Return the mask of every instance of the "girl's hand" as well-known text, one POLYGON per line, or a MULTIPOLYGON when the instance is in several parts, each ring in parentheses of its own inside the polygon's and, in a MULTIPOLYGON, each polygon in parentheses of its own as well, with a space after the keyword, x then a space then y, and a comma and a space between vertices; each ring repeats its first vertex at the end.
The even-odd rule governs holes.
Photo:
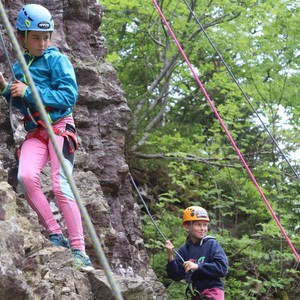
POLYGON ((12 84, 11 83, 10 92, 12 97, 23 97, 25 91, 27 87, 27 85, 22 82, 18 80, 15 80, 17 81, 12 84))
POLYGON ((8 83, 6 81, 1 71, 0 74, 0 90, 3 91, 8 83))
POLYGON ((186 273, 188 273, 190 271, 194 271, 198 270, 198 264, 194 263, 190 261, 187 261, 183 263, 183 267, 184 267, 186 273))

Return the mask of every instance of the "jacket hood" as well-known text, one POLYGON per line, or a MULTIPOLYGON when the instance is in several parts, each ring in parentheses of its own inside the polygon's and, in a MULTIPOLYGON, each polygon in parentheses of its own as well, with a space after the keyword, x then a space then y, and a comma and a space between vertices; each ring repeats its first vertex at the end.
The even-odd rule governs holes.
POLYGON ((59 52, 57 48, 53 46, 51 46, 46 49, 45 50, 43 54, 44 55, 39 56, 35 56, 35 57, 30 54, 28 50, 27 49, 24 53, 26 58, 27 57, 29 59, 36 58, 34 59, 38 59, 46 55, 48 55, 54 52, 59 52))
POLYGON ((199 243, 193 243, 189 237, 188 238, 186 242, 187 245, 195 245, 199 244, 199 246, 203 245, 203 244, 212 239, 216 240, 215 239, 213 236, 206 236, 201 240, 200 239, 199 243))

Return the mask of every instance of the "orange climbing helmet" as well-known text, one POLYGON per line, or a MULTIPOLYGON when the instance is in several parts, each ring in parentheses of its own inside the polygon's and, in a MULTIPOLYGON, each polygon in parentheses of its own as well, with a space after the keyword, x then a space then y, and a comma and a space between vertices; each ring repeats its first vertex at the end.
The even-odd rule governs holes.
POLYGON ((210 220, 207 211, 203 208, 199 206, 191 206, 187 208, 183 211, 182 225, 186 222, 189 221, 195 221, 200 220, 209 222, 210 220))

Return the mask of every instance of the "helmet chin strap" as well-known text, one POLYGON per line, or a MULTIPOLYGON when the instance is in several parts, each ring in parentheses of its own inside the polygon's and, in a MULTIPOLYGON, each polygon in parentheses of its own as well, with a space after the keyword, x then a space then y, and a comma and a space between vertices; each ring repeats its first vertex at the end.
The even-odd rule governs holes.
POLYGON ((27 45, 28 35, 28 31, 26 30, 25 32, 23 41, 22 46, 25 50, 28 50, 27 45))

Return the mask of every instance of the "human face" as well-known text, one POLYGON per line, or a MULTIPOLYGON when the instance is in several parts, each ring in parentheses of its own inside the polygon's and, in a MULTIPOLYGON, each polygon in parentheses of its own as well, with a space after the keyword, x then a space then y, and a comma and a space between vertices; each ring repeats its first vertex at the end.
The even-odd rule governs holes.
POLYGON ((42 56, 47 48, 50 46, 51 38, 51 32, 39 31, 28 31, 27 38, 28 39, 24 42, 29 52, 32 56, 42 56))
POLYGON ((208 223, 207 221, 197 220, 199 221, 194 221, 188 224, 188 222, 185 226, 185 227, 191 238, 194 243, 199 241, 203 239, 206 235, 208 230, 208 223))

